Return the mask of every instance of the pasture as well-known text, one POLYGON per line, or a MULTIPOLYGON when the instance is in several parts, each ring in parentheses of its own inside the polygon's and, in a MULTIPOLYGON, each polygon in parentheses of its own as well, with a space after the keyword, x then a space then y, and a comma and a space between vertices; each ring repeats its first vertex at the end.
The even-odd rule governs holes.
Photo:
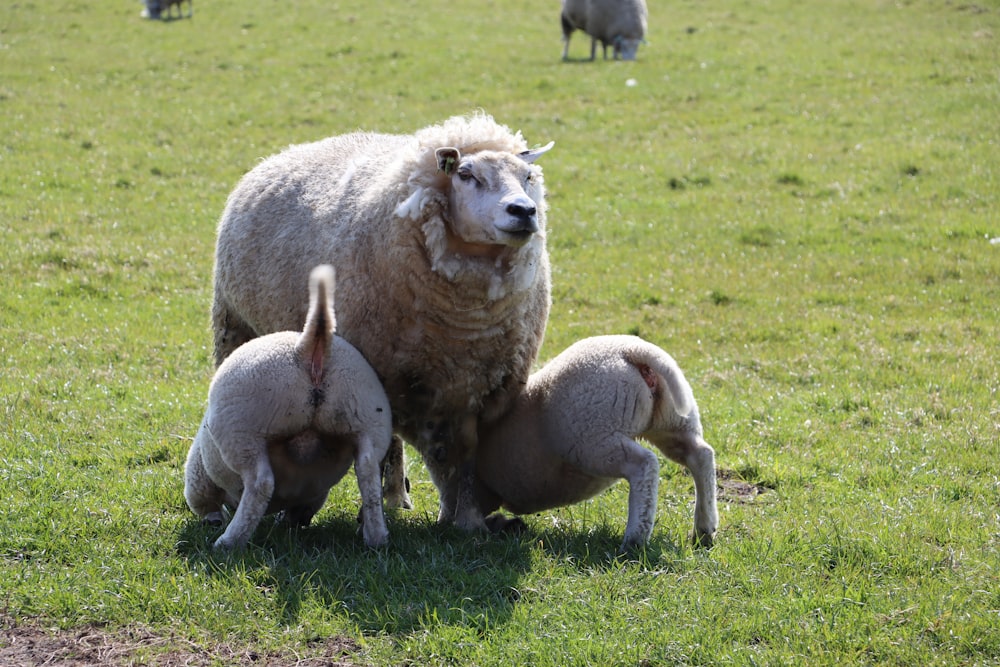
POLYGON ((1000 662, 1000 2, 787 0, 650 3, 649 33, 636 62, 582 62, 590 41, 577 32, 564 63, 557 1, 197 0, 193 20, 144 21, 137 1, 17 0, 0 9, 0 574, 0 661, 180 665, 673 665, 978 665, 1000 662), (541 361, 587 335, 636 332, 675 355, 693 387, 720 472, 720 532, 711 551, 689 545, 694 494, 690 476, 662 458, 657 527, 646 550, 616 557, 627 513, 624 482, 592 502, 527 518, 529 530, 519 537, 472 535, 434 525, 438 497, 413 449, 407 449, 415 510, 389 512, 390 547, 369 551, 357 535, 358 490, 349 474, 308 529, 292 531, 265 519, 247 551, 226 556, 208 548, 217 531, 201 526, 182 500, 182 465, 201 416, 212 369, 209 320, 215 226, 231 187, 260 159, 292 144, 359 129, 401 133, 482 108, 535 144, 556 143, 542 160, 548 191, 554 301, 541 361))

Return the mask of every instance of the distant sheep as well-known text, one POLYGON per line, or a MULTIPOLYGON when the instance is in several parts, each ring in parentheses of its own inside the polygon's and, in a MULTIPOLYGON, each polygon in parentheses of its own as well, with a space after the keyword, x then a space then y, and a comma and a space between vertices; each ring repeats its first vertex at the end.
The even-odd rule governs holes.
POLYGON ((392 439, 390 404, 373 369, 353 346, 334 334, 335 317, 330 304, 334 287, 334 271, 327 266, 317 268, 310 278, 310 305, 304 331, 275 333, 250 341, 233 352, 219 367, 210 386, 208 408, 191 448, 185 465, 185 497, 190 508, 208 523, 223 524, 223 505, 236 510, 231 522, 215 543, 216 548, 244 547, 264 514, 282 511, 286 521, 305 527, 324 503, 332 486, 340 480, 354 463, 362 501, 362 532, 367 546, 383 545, 389 539, 382 508, 379 467, 392 439))
MULTIPOLYGON (((172 19, 172 7, 177 6, 177 18, 183 18, 182 4, 185 0, 143 0, 145 7, 142 13, 143 18, 158 19, 172 19), (166 16, 162 16, 164 11, 166 11, 166 16)), ((193 0, 187 0, 189 9, 188 14, 188 18, 193 18, 193 0)))
MULTIPOLYGON (((649 442, 669 458, 689 468, 695 483, 694 538, 700 545, 711 546, 718 524, 714 451, 704 440, 698 410, 690 387, 674 360, 657 346, 632 336, 601 336, 578 341, 533 375, 511 411, 496 423, 483 425, 477 456, 478 497, 484 514, 503 506, 516 514, 527 514, 580 502, 601 493, 622 477, 630 482, 628 519, 622 549, 644 544, 650 538, 655 520, 659 466, 656 455, 636 442, 637 437, 649 442)), ((505 520, 498 514, 487 521, 500 528, 505 520)))
MULTIPOLYGON (((213 310, 216 363, 221 363, 238 345, 260 334, 302 326, 307 305, 296 288, 313 264, 330 263, 336 267, 338 333, 357 347, 378 372, 391 402, 396 431, 420 451, 440 495, 439 520, 472 530, 484 526, 472 494, 478 418, 502 413, 527 378, 541 343, 550 305, 549 261, 545 243, 546 207, 541 169, 532 163, 552 145, 530 151, 523 138, 484 114, 454 118, 406 136, 358 132, 291 147, 261 163, 244 177, 230 196, 218 229, 213 310)), ((409 505, 402 484, 387 505, 409 505)))
POLYGON ((612 45, 614 59, 635 60, 639 46, 644 40, 647 27, 647 9, 645 0, 563 0, 561 19, 564 42, 563 60, 568 59, 569 41, 574 30, 580 30, 592 37, 590 60, 595 60, 598 40, 602 44, 604 59, 607 60, 607 46, 612 45))

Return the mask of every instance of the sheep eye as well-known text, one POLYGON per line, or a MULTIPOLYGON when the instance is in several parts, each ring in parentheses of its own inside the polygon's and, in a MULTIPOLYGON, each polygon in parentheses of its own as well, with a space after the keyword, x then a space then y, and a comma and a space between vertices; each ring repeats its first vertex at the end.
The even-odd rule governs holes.
POLYGON ((478 185, 479 183, 478 179, 474 176, 472 172, 468 170, 459 170, 457 173, 461 181, 467 182, 472 181, 478 185))

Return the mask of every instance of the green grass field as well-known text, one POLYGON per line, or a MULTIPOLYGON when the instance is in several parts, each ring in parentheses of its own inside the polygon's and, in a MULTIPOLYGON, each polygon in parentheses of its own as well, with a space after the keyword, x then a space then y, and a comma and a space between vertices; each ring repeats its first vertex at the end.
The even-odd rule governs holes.
POLYGON ((0 662, 31 664, 56 657, 108 664, 585 665, 1000 665, 1000 157, 1000 3, 909 0, 650 2, 650 32, 636 62, 584 62, 590 39, 574 35, 570 62, 562 62, 558 2, 197 0, 193 20, 144 21, 136 1, 17 0, 0 11, 0 582, 0 662), (720 534, 710 552, 689 547, 694 484, 676 465, 662 461, 657 528, 647 550, 616 558, 626 516, 626 484, 582 505, 530 517, 523 537, 471 535, 435 526, 437 495, 414 451, 408 450, 416 510, 390 512, 391 547, 368 551, 356 533, 357 487, 345 478, 310 528, 294 532, 266 520, 245 553, 212 554, 213 530, 201 526, 183 502, 182 464, 202 413, 212 369, 208 315, 215 227, 228 193, 243 173, 284 146, 357 129, 404 132, 482 108, 535 143, 557 142, 545 158, 554 300, 542 361, 589 334, 636 333, 671 351, 688 374, 720 469, 720 534))

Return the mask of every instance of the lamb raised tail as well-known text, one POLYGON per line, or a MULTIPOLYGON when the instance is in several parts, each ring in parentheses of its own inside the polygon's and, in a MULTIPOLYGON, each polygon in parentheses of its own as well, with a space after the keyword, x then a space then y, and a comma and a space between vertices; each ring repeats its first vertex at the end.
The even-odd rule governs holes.
POLYGON ((321 383, 327 355, 331 349, 330 343, 336 330, 336 320, 332 304, 335 284, 335 271, 331 265, 319 265, 310 273, 310 305, 304 329, 296 345, 296 351, 305 364, 314 388, 321 383))

